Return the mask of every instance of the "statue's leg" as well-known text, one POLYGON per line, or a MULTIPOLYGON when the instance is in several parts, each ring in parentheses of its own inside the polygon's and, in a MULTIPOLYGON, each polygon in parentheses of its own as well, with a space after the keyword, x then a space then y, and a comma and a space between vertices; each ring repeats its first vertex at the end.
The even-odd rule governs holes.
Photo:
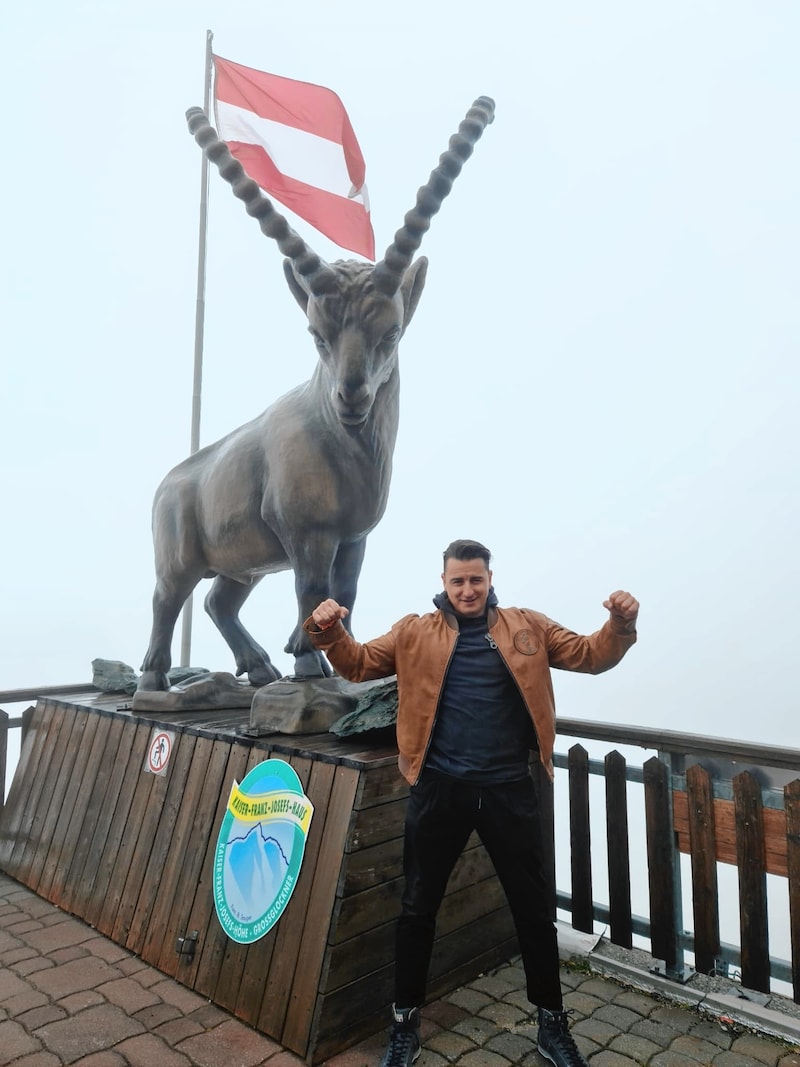
POLYGON ((323 654, 314 649, 301 625, 321 601, 331 596, 332 559, 335 547, 324 533, 315 534, 308 530, 299 547, 301 555, 291 561, 294 574, 298 611, 297 623, 286 644, 285 651, 295 658, 294 676, 300 678, 317 678, 332 676, 332 670, 323 654))
POLYGON ((267 652, 256 642, 240 621, 238 613, 260 578, 256 578, 250 584, 244 584, 219 574, 214 580, 205 601, 205 608, 234 654, 237 677, 246 673, 252 685, 261 686, 280 679, 281 674, 272 664, 267 652))
POLYGON ((142 673, 137 684, 137 689, 145 691, 165 691, 170 687, 167 675, 171 665, 171 648, 175 625, 183 605, 200 579, 200 575, 158 580, 153 597, 153 624, 150 643, 141 667, 142 673))
POLYGON ((366 546, 366 537, 357 541, 340 546, 333 566, 331 595, 341 605, 348 608, 349 613, 344 623, 348 630, 352 631, 352 616, 357 590, 358 582, 364 558, 366 546))

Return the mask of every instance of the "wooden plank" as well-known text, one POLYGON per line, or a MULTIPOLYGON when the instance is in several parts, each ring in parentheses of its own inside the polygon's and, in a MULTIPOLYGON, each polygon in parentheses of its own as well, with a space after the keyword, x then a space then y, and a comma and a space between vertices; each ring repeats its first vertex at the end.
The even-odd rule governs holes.
POLYGON ((69 872, 78 852, 87 849, 91 835, 84 830, 84 822, 89 804, 95 789, 99 788, 98 777, 111 723, 107 716, 92 715, 87 726, 71 784, 75 786, 65 798, 66 824, 56 830, 60 846, 52 878, 49 899, 63 909, 69 910, 66 904, 66 896, 69 872))
POLYGON ((678 932, 676 928, 674 908, 673 833, 670 809, 669 778, 667 766, 655 757, 651 757, 643 766, 651 932, 651 953, 656 959, 664 961, 667 967, 676 966, 678 953, 678 932))
POLYGON ((402 839, 393 839, 369 848, 363 849, 349 855, 344 871, 345 877, 342 890, 345 897, 402 875, 402 863, 403 843, 402 839))
MULTIPOLYGON (((101 811, 94 840, 87 857, 86 870, 87 887, 86 896, 88 902, 83 917, 86 922, 106 932, 100 925, 101 917, 109 899, 111 883, 117 866, 118 856, 126 829, 136 787, 139 780, 149 740, 149 728, 139 727, 135 721, 126 718, 123 722, 123 729, 107 792, 107 800, 101 811)), ((111 914, 108 929, 112 928, 115 915, 111 914)))
MULTIPOLYGON (((120 744, 123 734, 124 720, 119 716, 106 716, 102 721, 106 724, 105 745, 87 803, 79 840, 66 874, 61 907, 82 917, 88 913, 99 850, 98 846, 105 839, 100 834, 100 825, 104 809, 114 800, 109 798, 108 791, 120 751, 120 744)), ((98 737, 102 736, 98 730, 98 737)))
POLYGON ((354 804, 354 809, 361 810, 376 805, 407 798, 409 793, 409 784, 400 773, 395 761, 392 765, 378 768, 360 775, 359 788, 354 804))
POLYGON ((47 745, 49 733, 55 713, 52 707, 42 705, 34 710, 30 717, 28 729, 21 743, 19 760, 5 805, 0 813, 0 867, 16 878, 25 841, 30 835, 34 812, 30 799, 34 789, 34 784, 38 782, 40 764, 46 761, 52 753, 52 747, 48 750, 47 745))
POLYGON ((795 1003, 800 1003, 800 779, 796 779, 786 785, 784 791, 784 799, 787 824, 787 871, 789 895, 791 958, 793 997, 795 1003))
POLYGON ((610 937, 612 943, 632 949, 632 922, 626 768, 626 760, 617 750, 606 754, 604 765, 606 792, 606 836, 609 891, 610 937))
POLYGON ((23 825, 14 846, 9 869, 21 882, 35 889, 46 854, 48 841, 42 842, 44 828, 49 815, 53 822, 57 814, 49 803, 60 769, 68 737, 74 723, 73 714, 65 715, 54 709, 49 709, 53 713, 48 722, 43 740, 44 747, 36 764, 31 766, 31 786, 27 799, 23 825), (41 856, 38 863, 36 858, 41 851, 41 856), (31 875, 35 863, 35 874, 31 875))
MULTIPOLYGON (((238 943, 226 937, 226 943, 222 957, 218 979, 212 999, 220 1006, 235 1013, 244 968, 250 946, 238 943)), ((248 756, 245 776, 258 765, 273 754, 259 747, 253 747, 248 756)))
POLYGON ((215 845, 218 828, 214 820, 217 803, 222 792, 231 749, 230 742, 200 738, 195 753, 202 752, 200 741, 206 741, 210 747, 210 753, 202 780, 202 788, 195 810, 196 817, 183 843, 182 858, 178 872, 172 908, 165 920, 162 950, 155 965, 163 972, 181 980, 192 961, 185 955, 180 956, 174 951, 177 937, 189 935, 195 928, 191 923, 191 915, 198 884, 201 878, 203 863, 211 842, 215 845))
POLYGON ((572 928, 589 933, 593 932, 593 899, 590 832, 588 751, 579 744, 569 748, 568 760, 571 860, 572 928))
POLYGON ((689 831, 692 878, 692 903, 693 907, 695 968, 699 973, 706 974, 711 972, 720 953, 719 910, 717 871, 716 866, 716 846, 712 781, 708 771, 699 764, 695 764, 686 769, 689 831))
POLYGON ((348 840, 348 851, 355 851, 394 839, 402 839, 404 832, 404 824, 407 805, 407 796, 401 796, 394 800, 353 813, 353 823, 348 840))
MULTIPOLYGON (((209 737, 195 737, 183 787, 173 778, 168 793, 164 811, 171 811, 175 795, 174 790, 179 790, 172 831, 168 843, 159 822, 158 833, 162 840, 154 842, 150 865, 158 862, 163 857, 160 873, 146 875, 145 885, 154 884, 154 892, 149 915, 145 915, 141 899, 137 907, 137 914, 128 937, 132 945, 141 939, 141 948, 133 949, 156 967, 167 952, 175 959, 175 917, 181 903, 176 897, 185 859, 190 848, 199 846, 194 833, 208 834, 208 827, 201 821, 200 805, 214 743, 209 737), (134 928, 137 922, 141 924, 142 934, 136 934, 134 928), (164 845, 168 850, 163 854, 164 845)), ((200 846, 205 847, 205 835, 200 846)))
POLYGON ((296 971, 290 1000, 281 1037, 281 1043, 292 1049, 307 1049, 324 961, 324 948, 327 941, 342 862, 359 776, 357 772, 343 766, 337 767, 332 783, 326 817, 320 838, 313 880, 309 893, 307 918, 297 956, 303 960, 303 966, 296 971))
MULTIPOLYGON (((786 813, 781 809, 763 808, 763 818, 765 841, 765 860, 767 873, 787 877, 786 813)), ((716 843, 716 860, 736 866, 737 861, 734 801, 717 798, 713 800, 716 843)), ((674 824, 680 852, 690 853, 687 793, 676 790, 673 794, 674 824)))
POLYGON ((166 778, 144 771, 144 762, 152 728, 150 723, 137 723, 138 738, 141 742, 141 759, 133 765, 134 752, 140 751, 138 747, 134 748, 126 774, 124 799, 127 811, 123 822, 114 816, 119 835, 113 842, 116 846, 113 856, 113 864, 104 901, 96 925, 101 932, 113 939, 120 909, 125 907, 124 924, 126 932, 134 902, 126 895, 128 880, 151 791, 157 790, 159 798, 163 798, 166 788, 166 778))
POLYGON ((88 713, 80 710, 66 715, 67 721, 59 732, 58 751, 53 755, 56 761, 60 760, 57 774, 51 776, 43 788, 40 803, 45 802, 46 812, 40 828, 32 843, 35 852, 31 860, 28 883, 32 889, 46 898, 53 864, 51 854, 56 828, 64 812, 64 800, 73 772, 76 750, 80 749, 88 719, 88 713), (45 872, 49 860, 50 865, 45 872))
POLYGON ((225 950, 228 940, 217 917, 213 897, 213 869, 218 835, 226 810, 233 781, 242 782, 251 750, 246 744, 231 744, 225 773, 222 779, 210 836, 203 861, 201 877, 198 882, 186 928, 199 931, 198 948, 194 959, 184 968, 182 980, 203 995, 212 998, 216 987, 225 950))
POLYGON ((737 842, 737 857, 739 886, 742 983, 745 987, 763 992, 770 991, 770 976, 765 855, 765 845, 762 818, 762 804, 760 784, 750 772, 744 771, 733 779, 737 842))

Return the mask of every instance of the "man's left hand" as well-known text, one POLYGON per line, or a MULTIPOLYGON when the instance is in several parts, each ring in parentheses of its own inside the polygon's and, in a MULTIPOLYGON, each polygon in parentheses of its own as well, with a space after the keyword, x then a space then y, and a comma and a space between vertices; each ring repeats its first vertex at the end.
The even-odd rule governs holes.
POLYGON ((611 614, 628 622, 636 619, 639 611, 639 602, 628 592, 619 590, 612 593, 604 602, 604 606, 611 614))

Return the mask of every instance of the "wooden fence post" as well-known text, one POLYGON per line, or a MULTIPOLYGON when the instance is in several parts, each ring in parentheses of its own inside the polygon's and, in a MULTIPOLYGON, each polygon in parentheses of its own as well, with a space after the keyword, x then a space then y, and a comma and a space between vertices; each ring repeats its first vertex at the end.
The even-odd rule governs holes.
POLYGON ((686 774, 690 847, 692 878, 692 895, 695 932, 695 969, 702 974, 710 973, 720 952, 719 911, 714 804, 711 778, 706 769, 699 764, 688 767, 686 774))
POLYGON ((785 786, 784 795, 786 817, 788 884, 789 896, 791 959, 793 998, 796 1003, 800 1003, 800 779, 796 779, 785 786))
POLYGON ((588 753, 580 744, 569 748, 568 763, 570 816, 572 903, 572 924, 575 929, 589 933, 593 933, 593 907, 589 810, 588 763, 588 753))
POLYGON ((610 928, 612 942, 626 948, 632 948, 632 926, 626 769, 626 759, 616 750, 607 754, 604 759, 606 794, 607 861, 608 865, 610 928))
POLYGON ((769 993, 770 985, 770 970, 767 911, 765 838, 763 825, 761 787, 756 778, 747 770, 733 778, 739 896, 742 982, 745 987, 769 993))
POLYGON ((655 756, 643 764, 650 907, 651 939, 651 952, 656 959, 663 960, 668 973, 676 971, 679 966, 678 932, 675 917, 675 881, 673 832, 670 790, 670 774, 667 765, 655 756))

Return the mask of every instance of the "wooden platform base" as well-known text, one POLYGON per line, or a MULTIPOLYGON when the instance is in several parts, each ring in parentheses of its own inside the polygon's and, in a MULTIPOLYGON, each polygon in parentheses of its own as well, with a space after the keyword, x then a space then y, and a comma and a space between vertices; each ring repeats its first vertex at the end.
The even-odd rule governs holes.
MULTIPOLYGON (((243 1019, 314 1065, 386 1026, 392 994, 395 919, 399 911, 403 822, 408 788, 397 770, 392 731, 341 740, 329 734, 300 737, 276 734, 254 740, 238 732, 248 726, 247 709, 153 717, 133 714, 112 699, 89 693, 69 699, 43 698, 26 715, 20 760, 0 822, 0 868, 50 901, 81 918, 152 965, 243 1019), (246 947, 228 940, 217 919, 212 898, 212 866, 217 837, 233 780, 241 781, 251 768, 268 758, 280 758, 292 765, 315 808, 299 880, 283 916, 263 939, 246 947), (166 774, 145 771, 146 752, 155 723, 176 734, 166 774), (176 943, 196 930, 195 956, 177 953, 176 943)), ((473 839, 459 861, 441 909, 429 987, 430 998, 443 995, 517 952, 512 920, 484 847, 473 839)))

